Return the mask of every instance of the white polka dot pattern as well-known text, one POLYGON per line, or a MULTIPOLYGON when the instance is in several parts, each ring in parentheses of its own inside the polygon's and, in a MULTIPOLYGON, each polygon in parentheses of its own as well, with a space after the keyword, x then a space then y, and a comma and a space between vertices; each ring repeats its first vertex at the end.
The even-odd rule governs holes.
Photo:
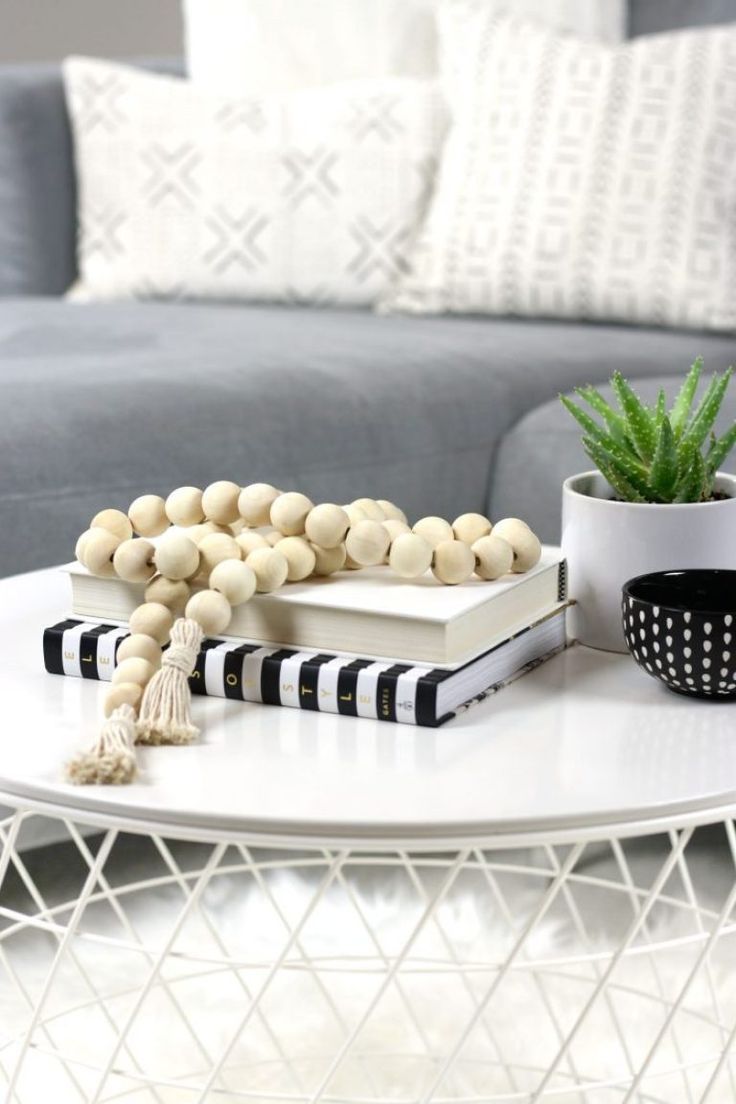
POLYGON ((731 652, 733 614, 725 614, 717 618, 712 614, 667 610, 630 596, 625 596, 622 605, 624 634, 629 651, 643 669, 677 691, 695 696, 728 698, 736 696, 736 654, 731 652), (657 638, 664 633, 665 653, 657 638))

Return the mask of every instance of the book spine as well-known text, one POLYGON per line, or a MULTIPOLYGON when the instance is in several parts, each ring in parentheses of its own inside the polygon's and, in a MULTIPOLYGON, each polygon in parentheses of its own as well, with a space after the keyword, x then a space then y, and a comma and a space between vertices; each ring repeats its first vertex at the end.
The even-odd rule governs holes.
MULTIPOLYGON (((437 727, 436 700, 437 684, 447 675, 444 671, 315 653, 269 648, 209 638, 204 639, 190 683, 192 693, 422 726, 437 727)), ((44 630, 43 649, 45 668, 51 673, 111 681, 120 642, 129 634, 126 626, 98 625, 69 619, 44 630)))

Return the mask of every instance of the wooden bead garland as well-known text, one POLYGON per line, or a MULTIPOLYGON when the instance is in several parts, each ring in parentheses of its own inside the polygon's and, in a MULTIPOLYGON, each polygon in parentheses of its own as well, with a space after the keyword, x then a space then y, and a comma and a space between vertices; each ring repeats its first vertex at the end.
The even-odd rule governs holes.
POLYGON ((283 536, 296 536, 304 534, 306 520, 314 505, 308 497, 298 492, 290 492, 279 495, 272 503, 270 509, 270 522, 283 536))
POLYGON ((289 567, 286 557, 276 548, 269 547, 261 549, 255 549, 247 558, 246 563, 254 572, 256 579, 256 588, 258 592, 267 593, 279 589, 287 580, 289 567))
POLYGON ((146 586, 144 594, 146 602, 160 603, 177 616, 181 614, 191 594, 191 588, 186 580, 173 580, 162 575, 156 575, 146 586))
POLYGON ((113 568, 118 577, 130 582, 147 582, 156 574, 156 566, 154 562, 155 546, 149 541, 144 538, 132 539, 124 539, 118 546, 113 555, 113 568))
POLYGON ((197 487, 185 486, 172 491, 165 501, 165 510, 168 518, 172 525, 189 528, 203 522, 205 515, 203 507, 203 492, 197 487))
POLYGON ((188 684, 203 637, 227 632, 234 607, 248 601, 256 591, 268 594, 288 582, 384 563, 401 579, 418 578, 430 570, 445 585, 459 585, 474 575, 488 581, 509 573, 527 571, 538 562, 542 549, 536 536, 522 520, 509 517, 495 524, 476 512, 459 515, 452 524, 437 516, 423 517, 410 529, 405 514, 391 501, 360 498, 343 507, 330 503, 316 505, 305 495, 261 483, 244 486, 220 480, 205 488, 179 487, 164 498, 148 494, 135 499, 126 515, 114 508, 100 511, 76 543, 76 557, 94 575, 119 577, 134 584, 146 583, 145 600, 129 617, 130 634, 118 646, 118 663, 105 702, 105 720, 96 745, 69 764, 68 775, 75 782, 125 783, 136 774, 135 743, 185 743, 198 735, 190 717, 191 698, 188 684), (148 538, 160 536, 172 524, 188 532, 168 534, 154 545, 148 538))
POLYGON ((430 545, 434 550, 440 542, 454 539, 454 534, 452 528, 448 522, 440 517, 432 516, 428 516, 417 521, 413 527, 413 532, 423 537, 430 545))
POLYGON ((326 550, 334 548, 344 542, 350 525, 350 519, 347 513, 339 506, 329 503, 314 506, 305 519, 305 533, 309 541, 326 550))
POLYGON ((128 511, 128 517, 135 532, 144 537, 152 537, 160 535, 169 527, 169 521, 166 512, 164 499, 156 495, 143 495, 134 500, 131 504, 128 511))
POLYGON ((467 581, 471 576, 475 568, 475 557, 470 547, 460 540, 450 539, 439 543, 434 550, 432 565, 433 574, 441 582, 447 585, 456 585, 467 581))
POLYGON ((128 517, 118 509, 106 509, 97 513, 90 523, 90 529, 102 528, 113 534, 120 541, 125 541, 133 537, 133 527, 128 517))
POLYGON ((240 517, 238 505, 241 488, 235 483, 228 481, 219 481, 209 485, 203 493, 201 506, 205 516, 209 520, 226 526, 240 517))
POLYGON ((302 581, 313 574, 316 563, 316 556, 309 542, 303 537, 292 536, 283 538, 274 546, 275 550, 281 552, 287 562, 287 581, 294 582, 302 581))

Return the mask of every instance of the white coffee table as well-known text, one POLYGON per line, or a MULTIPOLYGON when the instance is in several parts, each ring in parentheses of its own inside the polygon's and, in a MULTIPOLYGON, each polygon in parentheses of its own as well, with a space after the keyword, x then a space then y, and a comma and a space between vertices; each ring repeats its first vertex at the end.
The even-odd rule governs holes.
POLYGON ((96 731, 104 689, 96 682, 45 675, 41 665, 41 629, 66 613, 66 579, 53 571, 1 581, 0 706, 4 719, 0 758, 0 802, 12 810, 0 824, 0 1081, 9 1102, 312 1102, 339 1104, 486 1104, 491 1101, 734 1102, 736 991, 727 965, 735 961, 736 906, 736 705, 695 702, 670 694, 623 657, 573 648, 439 731, 196 697, 204 738, 196 747, 144 750, 140 781, 126 788, 74 788, 62 782, 61 762, 96 731), (42 817, 68 842, 44 854, 23 847, 42 817))

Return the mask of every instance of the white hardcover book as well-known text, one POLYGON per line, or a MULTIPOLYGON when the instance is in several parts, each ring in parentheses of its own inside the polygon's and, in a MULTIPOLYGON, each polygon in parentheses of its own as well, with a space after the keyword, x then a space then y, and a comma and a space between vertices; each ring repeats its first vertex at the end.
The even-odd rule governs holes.
MULTIPOLYGON (((257 595, 234 611, 228 634, 233 637, 275 645, 369 657, 390 657, 438 666, 460 664, 506 640, 567 599, 566 572, 558 547, 544 547, 539 565, 523 575, 511 574, 492 582, 474 578, 458 587, 442 585, 430 572, 410 583, 396 576, 386 566, 338 573, 332 576, 290 584, 273 593, 257 595)), ((76 563, 67 566, 72 586, 72 615, 83 620, 125 622, 143 599, 143 587, 114 578, 97 578, 76 563)))

